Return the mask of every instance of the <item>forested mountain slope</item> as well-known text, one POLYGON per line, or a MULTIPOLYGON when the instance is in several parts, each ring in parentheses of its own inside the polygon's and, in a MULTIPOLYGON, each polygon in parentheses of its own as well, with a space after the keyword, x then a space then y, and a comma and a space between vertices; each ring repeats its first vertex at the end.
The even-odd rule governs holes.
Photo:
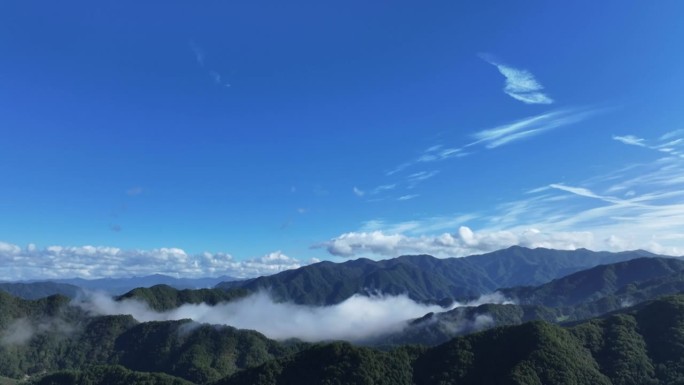
POLYGON ((414 300, 436 302, 477 297, 482 294, 491 292, 499 288, 526 285, 538 285, 593 266, 655 255, 641 250, 617 253, 597 252, 581 249, 569 251, 538 248, 532 249, 516 246, 486 254, 460 258, 439 259, 428 255, 401 256, 397 258, 379 261, 360 259, 339 263, 326 261, 292 270, 244 281, 222 283, 216 286, 223 289, 242 288, 252 291, 268 290, 275 299, 281 301, 293 301, 300 304, 327 305, 338 303, 357 293, 368 294, 378 293, 389 294, 406 294, 414 300))

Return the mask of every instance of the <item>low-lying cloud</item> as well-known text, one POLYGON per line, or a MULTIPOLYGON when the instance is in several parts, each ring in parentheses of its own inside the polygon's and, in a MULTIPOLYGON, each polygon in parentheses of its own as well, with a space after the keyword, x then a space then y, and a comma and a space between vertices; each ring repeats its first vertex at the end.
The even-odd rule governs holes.
MULTIPOLYGON (((420 317, 430 312, 439 312, 447 310, 439 306, 422 304, 413 301, 405 295, 394 296, 380 295, 370 297, 359 295, 355 295, 336 305, 316 307, 286 303, 276 303, 266 292, 260 292, 239 300, 212 306, 205 304, 187 304, 167 312, 158 312, 150 309, 145 303, 135 300, 114 301, 111 297, 101 294, 93 294, 76 304, 94 315, 130 314, 140 322, 191 319, 199 323, 227 325, 242 329, 253 329, 270 338, 279 340, 295 338, 310 342, 328 340, 360 341, 383 334, 398 332, 407 326, 407 321, 420 317)), ((494 296, 482 298, 486 301, 504 301, 501 297, 494 296)))
POLYGON ((32 320, 28 318, 16 318, 0 333, 0 345, 23 345, 29 342, 35 336, 39 334, 46 333, 57 334, 63 336, 70 336, 74 331, 75 327, 64 320, 59 318, 48 318, 37 320, 32 320))

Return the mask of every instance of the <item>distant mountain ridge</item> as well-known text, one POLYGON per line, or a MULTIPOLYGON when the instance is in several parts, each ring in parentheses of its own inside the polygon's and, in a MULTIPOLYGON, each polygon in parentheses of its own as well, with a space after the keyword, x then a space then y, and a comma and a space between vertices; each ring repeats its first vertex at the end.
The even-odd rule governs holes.
POLYGON ((368 294, 378 293, 395 295, 406 294, 414 300, 436 302, 478 297, 483 294, 492 292, 499 288, 542 284, 572 273, 602 264, 606 264, 644 257, 657 257, 658 255, 642 250, 615 253, 609 252, 596 252, 585 249, 570 250, 534 249, 515 246, 486 254, 465 257, 440 259, 427 255, 412 255, 377 261, 362 258, 341 263, 326 261, 271 275, 237 282, 225 282, 218 284, 217 288, 227 289, 242 288, 252 291, 267 290, 277 300, 313 305, 328 305, 338 303, 357 293, 368 294))
POLYGON ((684 260, 672 258, 641 258, 605 265, 601 265, 566 276, 541 285, 532 287, 528 286, 498 290, 501 294, 517 304, 486 304, 478 306, 466 306, 443 312, 430 314, 410 322, 408 327, 400 332, 367 342, 374 345, 396 345, 410 343, 416 343, 433 345, 444 342, 458 335, 463 335, 498 326, 520 324, 527 321, 540 320, 555 323, 575 322, 617 311, 630 305, 656 299, 664 295, 672 295, 684 292, 684 260))
POLYGON ((71 298, 75 297, 82 292, 81 288, 70 284, 46 281, 44 282, 32 282, 28 283, 18 282, 0 282, 0 291, 3 291, 20 298, 31 300, 39 299, 53 295, 62 295, 71 298))
MULTIPOLYGON (((227 276, 215 277, 189 278, 177 278, 160 274, 156 274, 147 276, 124 278, 104 278, 94 279, 74 278, 45 280, 53 283, 73 285, 85 290, 98 291, 102 291, 114 295, 120 295, 139 287, 150 287, 161 284, 170 286, 177 289, 198 289, 211 288, 221 282, 238 280, 236 278, 227 276)), ((36 283, 36 281, 23 281, 21 282, 10 282, 13 283, 36 283)), ((64 294, 56 292, 54 294, 64 294)))

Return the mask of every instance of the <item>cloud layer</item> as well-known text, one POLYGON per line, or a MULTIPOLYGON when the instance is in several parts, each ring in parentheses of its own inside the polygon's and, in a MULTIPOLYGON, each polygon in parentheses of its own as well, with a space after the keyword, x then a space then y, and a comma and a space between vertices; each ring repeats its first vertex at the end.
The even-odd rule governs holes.
MULTIPOLYGON (((303 306, 290 303, 276 303, 267 294, 262 292, 236 301, 210 306, 205 304, 193 305, 188 304, 167 312, 157 312, 150 310, 146 304, 133 300, 119 302, 113 301, 110 297, 99 294, 93 294, 78 305, 94 314, 101 315, 130 314, 140 322, 188 319, 201 323, 228 325, 238 328, 256 330, 273 339, 297 338, 306 341, 337 340, 360 341, 373 336, 400 331, 405 327, 408 320, 420 317, 430 312, 438 312, 447 310, 438 306, 420 304, 410 300, 406 295, 394 296, 379 296, 370 297, 355 295, 336 305, 320 307, 303 306)), ((499 295, 484 296, 471 304, 477 305, 484 303, 503 303, 507 301, 499 295)))
POLYGON ((236 260, 228 253, 204 253, 192 255, 179 248, 163 248, 148 250, 125 250, 113 247, 91 246, 68 247, 62 246, 51 246, 41 249, 33 245, 23 248, 13 244, 0 241, 0 280, 44 279, 77 277, 90 278, 143 276, 153 274, 165 274, 170 276, 189 278, 227 275, 239 278, 251 277, 276 273, 281 271, 300 267, 303 263, 278 251, 256 258, 244 260, 236 260))

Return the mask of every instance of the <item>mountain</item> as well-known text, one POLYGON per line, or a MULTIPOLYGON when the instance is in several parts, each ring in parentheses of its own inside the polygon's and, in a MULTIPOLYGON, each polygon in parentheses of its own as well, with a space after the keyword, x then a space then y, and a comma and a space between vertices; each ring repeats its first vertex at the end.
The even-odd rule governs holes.
POLYGON ((272 341, 255 332, 193 323, 189 320, 139 323, 127 315, 93 317, 68 304, 68 298, 56 296, 29 302, 0 292, 0 375, 16 378, 34 374, 33 383, 43 385, 136 383, 141 384, 210 384, 214 385, 269 384, 453 384, 642 384, 679 383, 684 373, 684 294, 645 302, 600 318, 565 327, 542 321, 500 327, 452 339, 434 347, 405 346, 389 350, 381 350, 340 342, 317 344, 272 341), (32 336, 25 335, 32 325, 32 336))
POLYGON ((447 303, 454 299, 474 298, 502 287, 542 284, 563 276, 601 264, 606 264, 643 257, 653 257, 657 255, 641 250, 616 253, 591 251, 584 249, 565 251, 540 248, 534 249, 514 246, 509 248, 486 254, 460 258, 439 259, 428 255, 401 256, 397 258, 379 261, 360 259, 339 263, 326 261, 273 275, 242 281, 221 283, 216 287, 221 289, 242 288, 252 291, 268 290, 276 300, 315 305, 328 305, 341 302, 356 293, 369 294, 379 293, 396 295, 405 294, 417 301, 447 303))
POLYGON ((173 309, 185 304, 197 304, 204 303, 213 306, 220 302, 227 302, 247 296, 249 293, 247 290, 238 288, 229 290, 213 289, 199 289, 195 290, 187 289, 179 290, 167 285, 156 285, 149 288, 136 288, 116 298, 119 301, 130 299, 139 300, 147 303, 151 309, 158 311, 164 311, 173 309))
POLYGON ((408 343, 434 345, 445 342, 453 337, 499 326, 520 324, 528 321, 539 320, 556 323, 576 322, 618 310, 630 305, 654 299, 660 296, 676 294, 684 291, 684 261, 677 258, 641 258, 590 268, 538 286, 529 286, 498 290, 503 296, 518 304, 486 304, 478 306, 466 306, 443 312, 429 314, 413 321, 402 331, 388 335, 378 337, 365 343, 373 345, 395 346, 408 343))
POLYGON ((14 296, 26 299, 37 299, 54 295, 62 295, 71 298, 73 298, 83 291, 79 287, 65 283, 47 282, 15 283, 13 282, 2 282, 0 285, 0 290, 8 293, 14 296))
POLYGON ((159 274, 146 276, 126 278, 116 278, 86 279, 80 278, 60 279, 52 280, 52 282, 74 285, 83 289, 94 291, 103 291, 113 295, 120 295, 139 287, 149 287, 162 284, 170 286, 179 289, 196 289, 209 288, 213 287, 219 283, 223 282, 236 280, 236 278, 224 276, 213 278, 177 278, 159 274))
POLYGON ((55 372, 39 378, 32 383, 34 385, 130 385, 134 384, 155 385, 194 385, 191 382, 162 373, 157 373, 135 372, 118 365, 108 366, 90 366, 85 369, 77 371, 72 370, 55 372))
POLYGON ((493 384, 571 384, 575 385, 612 384, 679 384, 684 373, 684 298, 680 295, 656 300, 607 317, 586 322, 573 327, 562 327, 541 321, 529 322, 521 325, 501 327, 453 339, 441 345, 427 349, 405 347, 386 352, 340 343, 313 346, 297 353, 237 373, 214 384, 219 385, 242 385, 338 383, 351 384, 493 384))
POLYGON ((429 313, 422 317, 411 321, 403 330, 393 333, 378 336, 362 342, 364 345, 382 347, 394 347, 409 344, 432 346, 438 345, 450 340, 455 337, 464 335, 501 326, 516 325, 531 321, 540 320, 556 323, 563 319, 561 310, 541 306, 529 305, 499 304, 485 304, 478 306, 462 306, 449 311, 434 313, 429 313))
POLYGON ((632 260, 599 266, 572 274, 535 287, 520 287, 508 289, 500 289, 499 292, 518 303, 540 305, 552 307, 570 306, 582 303, 590 302, 614 293, 626 286, 670 276, 676 273, 684 272, 684 260, 669 258, 638 258, 632 260))
POLYGON ((70 305, 70 299, 62 296, 53 296, 33 301, 24 300, 0 291, 0 377, 21 378, 61 370, 74 370, 96 365, 121 365, 130 370, 145 372, 162 372, 197 383, 204 383, 222 378, 244 368, 254 366, 297 351, 307 345, 296 342, 282 343, 271 340, 254 331, 236 329, 231 327, 199 324, 188 320, 140 323, 129 315, 91 316, 79 307, 70 305))

